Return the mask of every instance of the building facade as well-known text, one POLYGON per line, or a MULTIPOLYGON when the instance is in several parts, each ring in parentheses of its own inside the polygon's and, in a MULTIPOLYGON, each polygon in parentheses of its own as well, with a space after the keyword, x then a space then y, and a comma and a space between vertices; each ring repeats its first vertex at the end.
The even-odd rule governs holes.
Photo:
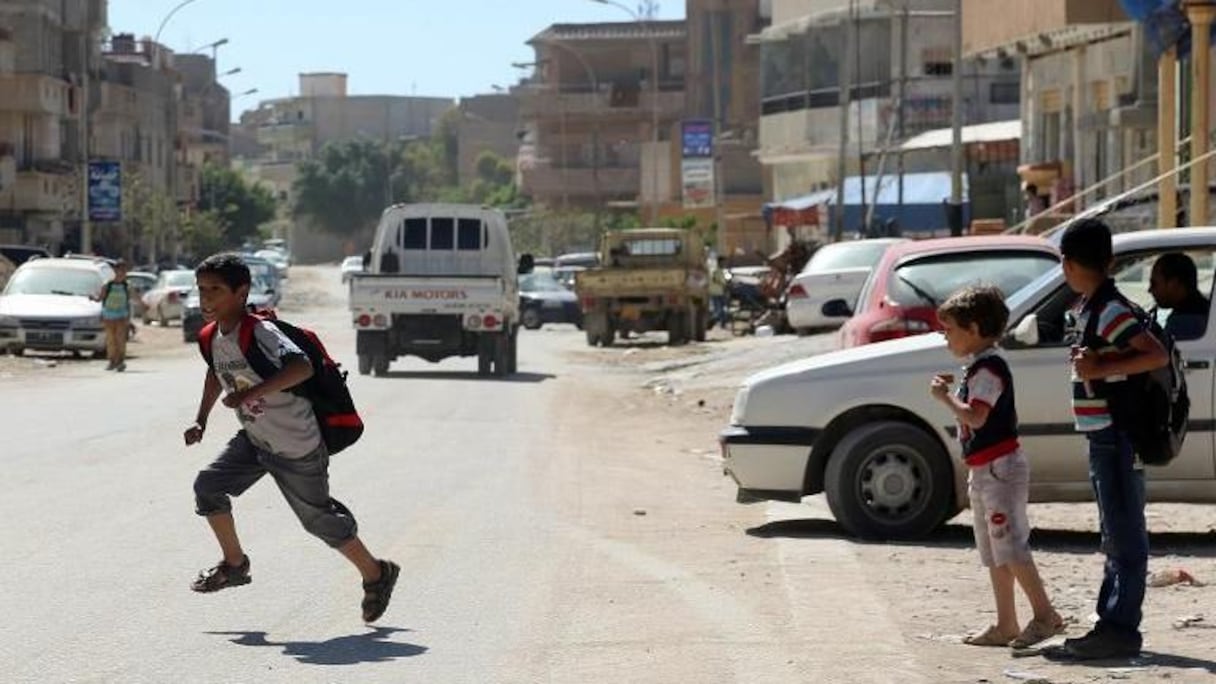
POLYGON ((520 99, 515 92, 478 95, 461 99, 458 107, 459 121, 457 130, 458 152, 458 175, 460 185, 467 189, 478 179, 477 160, 486 152, 496 155, 515 168, 521 144, 522 130, 520 99))

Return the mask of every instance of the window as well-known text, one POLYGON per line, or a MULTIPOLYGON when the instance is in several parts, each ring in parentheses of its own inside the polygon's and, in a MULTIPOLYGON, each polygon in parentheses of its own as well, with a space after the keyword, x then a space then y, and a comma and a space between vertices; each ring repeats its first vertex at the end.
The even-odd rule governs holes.
POLYGON ((1004 250, 984 253, 975 252, 927 256, 902 263, 892 271, 887 289, 887 299, 901 306, 938 306, 953 293, 964 287, 981 283, 997 286, 1007 298, 1059 263, 1054 255, 1038 251, 1004 250))
POLYGON ((925 76, 935 76, 940 77, 951 76, 953 72, 953 64, 950 62, 926 62, 923 67, 925 76))
POLYGON ((450 218, 433 218, 431 221, 431 231, 430 250, 452 251, 455 246, 455 220, 450 218))
POLYGON ((680 254, 682 247, 681 239, 637 239, 624 241, 621 246, 621 256, 672 256, 680 254))
POLYGON ((425 250, 427 246, 427 220, 423 218, 406 219, 403 225, 400 241, 403 249, 410 250, 425 250))
POLYGON ((991 104, 1018 104, 1020 101, 1020 82, 997 82, 990 84, 989 100, 991 104))
POLYGON ((865 240, 852 242, 838 243, 826 246, 817 251, 804 269, 803 273, 811 273, 843 269, 860 268, 872 268, 882 256, 891 243, 885 241, 865 240))
POLYGON ((477 251, 482 248, 483 238, 483 226, 481 221, 476 219, 459 219, 457 223, 457 249, 461 251, 477 251))

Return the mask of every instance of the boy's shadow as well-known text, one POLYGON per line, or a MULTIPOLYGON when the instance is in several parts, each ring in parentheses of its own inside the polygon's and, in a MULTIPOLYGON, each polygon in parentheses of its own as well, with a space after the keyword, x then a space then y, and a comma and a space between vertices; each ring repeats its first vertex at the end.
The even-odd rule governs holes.
POLYGON ((267 631, 206 632, 214 635, 233 636, 232 643, 244 646, 282 648, 284 655, 293 657, 300 663, 312 665, 353 665, 363 663, 388 662, 393 660, 421 655, 427 651, 426 647, 413 644, 389 641, 388 637, 397 632, 407 632, 411 630, 387 627, 377 627, 368 633, 336 637, 323 641, 297 641, 275 642, 267 639, 267 631))

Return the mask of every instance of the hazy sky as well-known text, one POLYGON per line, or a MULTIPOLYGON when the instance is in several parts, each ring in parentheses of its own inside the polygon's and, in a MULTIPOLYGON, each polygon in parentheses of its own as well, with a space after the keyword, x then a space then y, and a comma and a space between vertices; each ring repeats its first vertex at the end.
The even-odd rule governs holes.
MULTIPOLYGON (((260 92, 233 103, 233 116, 257 105, 257 101, 296 94, 298 72, 335 71, 348 73, 351 94, 407 94, 458 97, 491 91, 491 85, 509 86, 522 74, 510 62, 532 60, 533 54, 526 41, 554 22, 630 21, 624 10, 588 0, 343 0, 195 0, 176 13, 163 30, 161 41, 177 52, 188 52, 225 37, 231 42, 218 50, 220 72, 239 67, 242 72, 222 80, 234 94, 256 87, 260 92)), ((109 0, 109 24, 112 31, 153 37, 165 16, 183 0, 109 0)), ((682 19, 685 0, 667 0, 660 3, 660 19, 682 19)), ((636 8, 637 0, 624 0, 624 4, 636 8)))

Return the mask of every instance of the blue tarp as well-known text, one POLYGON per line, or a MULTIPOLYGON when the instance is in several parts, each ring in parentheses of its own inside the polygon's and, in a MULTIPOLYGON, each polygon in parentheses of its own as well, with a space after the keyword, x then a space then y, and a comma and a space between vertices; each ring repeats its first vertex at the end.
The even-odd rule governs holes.
MULTIPOLYGON (((922 232, 945 230, 948 226, 944 204, 951 197, 951 174, 947 172, 907 173, 903 178, 903 205, 899 204, 899 176, 894 174, 884 175, 880 184, 875 176, 866 176, 864 181, 866 206, 874 205, 873 218, 878 224, 893 218, 903 232, 922 232)), ((863 180, 859 177, 847 177, 844 186, 844 215, 846 232, 859 232, 863 222, 862 201, 863 180)), ((837 205, 837 190, 831 189, 792 199, 765 204, 764 215, 770 222, 774 211, 780 209, 796 211, 805 210, 817 205, 837 205)), ((970 210, 967 177, 963 175, 963 203, 964 225, 968 224, 970 210)))
POLYGON ((1143 25, 1146 35, 1158 57, 1172 47, 1177 49, 1179 57, 1186 57, 1191 51, 1191 26, 1179 0, 1119 0, 1124 12, 1133 20, 1143 25))

